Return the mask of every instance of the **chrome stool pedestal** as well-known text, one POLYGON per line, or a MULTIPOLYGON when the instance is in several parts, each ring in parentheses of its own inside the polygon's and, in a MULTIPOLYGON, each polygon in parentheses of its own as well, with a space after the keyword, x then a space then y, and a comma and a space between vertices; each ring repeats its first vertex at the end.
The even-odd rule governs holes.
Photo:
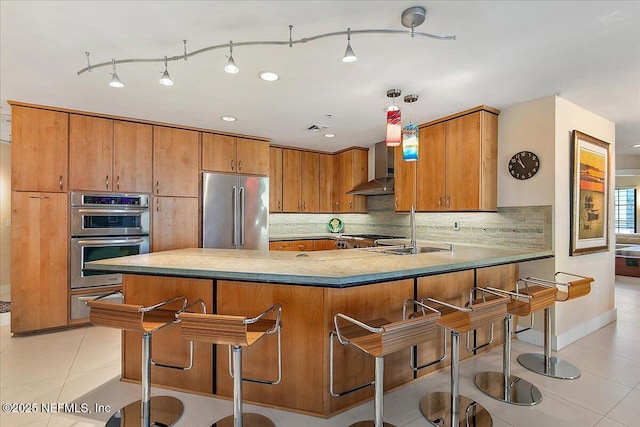
POLYGON ((151 356, 151 343, 152 333, 177 322, 176 316, 177 310, 170 310, 162 307, 182 300, 182 308, 186 307, 186 298, 182 296, 147 307, 137 305, 99 301, 115 293, 111 293, 87 302, 90 309, 90 322, 95 325, 137 332, 142 332, 142 357, 141 382, 142 394, 141 399, 125 406, 112 415, 104 426, 109 427, 128 427, 171 426, 176 423, 183 413, 184 405, 179 399, 169 396, 163 396, 151 397, 151 365, 182 370, 190 370, 192 363, 192 350, 190 356, 190 366, 182 367, 155 363, 151 356))
MULTIPOLYGON (((559 379, 571 380, 580 377, 581 373, 577 367, 568 362, 553 356, 552 355, 551 312, 551 306, 544 309, 544 354, 530 353, 525 353, 518 356, 517 360, 524 367, 534 372, 542 375, 559 379)), ((542 283, 556 287, 564 287, 567 291, 558 291, 556 297, 556 301, 562 302, 582 296, 586 295, 590 292, 590 288, 593 278, 562 272, 556 272, 553 281, 536 278, 528 278, 527 280, 535 282, 542 283), (558 277, 572 280, 564 282, 558 281, 558 277)))

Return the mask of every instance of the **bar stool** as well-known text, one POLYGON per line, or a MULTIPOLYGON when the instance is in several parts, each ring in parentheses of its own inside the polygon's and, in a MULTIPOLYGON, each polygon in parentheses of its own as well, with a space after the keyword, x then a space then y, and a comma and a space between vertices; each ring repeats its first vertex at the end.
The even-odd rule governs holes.
POLYGON ((215 422, 211 427, 251 427, 255 426, 264 427, 274 427, 274 423, 268 418, 262 415, 253 413, 243 413, 242 390, 242 381, 275 385, 279 384, 281 377, 281 314, 282 310, 280 304, 276 304, 254 318, 247 318, 243 316, 211 314, 207 314, 203 300, 198 300, 180 312, 178 316, 183 337, 188 340, 227 345, 229 346, 229 372, 233 380, 233 415, 221 419, 215 422), (251 346, 266 335, 277 334, 278 350, 278 379, 272 380, 242 378, 242 347, 251 346), (200 304, 202 308, 202 313, 194 313, 185 311, 196 304, 200 304), (276 312, 276 320, 266 319, 264 317, 272 312, 276 312))
MULTIPOLYGON (((484 393, 498 400, 515 405, 528 406, 536 405, 542 401, 542 394, 536 386, 517 376, 511 375, 511 340, 513 316, 527 316, 537 310, 551 306, 555 301, 557 288, 555 286, 543 285, 529 286, 528 279, 521 279, 516 282, 516 288, 514 292, 488 287, 483 290, 496 295, 501 295, 511 299, 507 306, 507 313, 504 319, 503 372, 487 371, 475 374, 474 381, 475 385, 484 393), (525 287, 521 290, 521 285, 525 287)), ((530 327, 515 332, 518 333, 529 329, 533 326, 531 323, 530 327)))
POLYGON ((438 330, 437 321, 440 316, 439 312, 423 303, 411 299, 404 302, 403 310, 403 321, 391 322, 383 318, 362 322, 341 313, 335 314, 334 319, 335 330, 330 333, 330 392, 332 396, 339 397, 373 384, 374 388, 374 419, 356 422, 349 427, 395 427, 394 425, 383 421, 384 367, 384 356, 403 349, 409 348, 430 340, 436 337, 438 330), (337 393, 333 390, 334 355, 333 344, 335 336, 342 345, 353 345, 365 353, 375 357, 375 372, 373 381, 348 390, 337 393), (407 317, 407 307, 414 304, 421 310, 407 317), (340 319, 351 324, 340 327, 340 319))
POLYGON ((459 348, 460 333, 467 333, 487 324, 491 324, 491 335, 489 341, 473 348, 469 347, 467 334, 467 350, 471 352, 490 344, 493 340, 493 323, 500 320, 504 319, 507 311, 506 306, 510 299, 500 296, 493 296, 477 301, 471 299, 467 307, 461 307, 431 298, 423 298, 422 301, 428 301, 450 309, 443 313, 436 323, 440 326, 451 331, 451 392, 430 392, 420 400, 420 410, 427 420, 434 425, 450 427, 467 426, 483 427, 492 425, 492 417, 485 408, 468 397, 459 394, 459 367, 460 363, 459 348))
MULTIPOLYGON (((544 354, 530 353, 524 353, 519 355, 517 359, 520 364, 526 368, 539 374, 560 379, 577 379, 581 374, 580 370, 572 364, 556 357, 552 356, 551 313, 551 304, 544 309, 544 354)), ((563 302, 589 294, 594 278, 561 272, 556 272, 553 281, 537 278, 527 278, 529 281, 561 288, 556 294, 555 301, 563 302)))
POLYGON ((193 352, 191 352, 190 365, 186 367, 181 367, 154 363, 151 354, 151 341, 152 333, 171 325, 177 323, 176 314, 177 310, 172 310, 165 307, 182 300, 181 308, 185 308, 187 301, 185 297, 181 296, 149 306, 100 301, 104 298, 122 292, 117 291, 86 302, 90 309, 90 322, 95 325, 142 333, 142 376, 141 381, 142 395, 141 399, 125 406, 112 415, 106 423, 106 427, 127 426, 145 426, 156 425, 171 426, 181 417, 184 407, 181 401, 175 397, 165 396, 157 396, 151 397, 151 364, 153 363, 162 367, 186 370, 191 368, 193 352))

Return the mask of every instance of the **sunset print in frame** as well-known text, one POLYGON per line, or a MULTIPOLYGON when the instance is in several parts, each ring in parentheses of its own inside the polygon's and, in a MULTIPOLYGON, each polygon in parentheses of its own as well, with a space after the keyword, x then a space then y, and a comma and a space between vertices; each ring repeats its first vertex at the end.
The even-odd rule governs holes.
POLYGON ((570 255, 573 256, 609 250, 609 182, 610 177, 609 144, 605 142, 578 131, 574 129, 573 134, 574 143, 571 178, 571 236, 570 255))

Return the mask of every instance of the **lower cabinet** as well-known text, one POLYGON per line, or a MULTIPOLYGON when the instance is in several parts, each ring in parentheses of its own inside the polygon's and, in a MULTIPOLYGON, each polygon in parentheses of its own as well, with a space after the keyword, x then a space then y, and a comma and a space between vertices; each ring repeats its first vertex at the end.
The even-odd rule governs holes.
POLYGON ((275 251, 308 251, 331 250, 335 249, 335 240, 331 239, 320 239, 318 240, 296 240, 274 241, 270 242, 269 249, 275 251))
POLYGON ((69 205, 66 193, 14 192, 11 201, 11 253, 12 257, 11 268, 11 293, 12 297, 11 328, 12 333, 21 333, 60 327, 68 324, 69 311, 68 304, 69 215, 69 205))
POLYGON ((199 217, 198 211, 199 205, 198 198, 186 197, 168 197, 154 196, 151 206, 152 225, 151 248, 152 252, 185 248, 192 248, 199 247, 200 238, 198 233, 199 217))

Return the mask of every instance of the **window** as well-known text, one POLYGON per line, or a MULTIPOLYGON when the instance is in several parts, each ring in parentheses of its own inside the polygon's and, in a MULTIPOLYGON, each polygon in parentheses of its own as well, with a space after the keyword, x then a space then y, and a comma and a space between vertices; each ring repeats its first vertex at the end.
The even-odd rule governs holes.
POLYGON ((636 233, 636 188, 620 188, 615 190, 615 229, 616 233, 636 233))

